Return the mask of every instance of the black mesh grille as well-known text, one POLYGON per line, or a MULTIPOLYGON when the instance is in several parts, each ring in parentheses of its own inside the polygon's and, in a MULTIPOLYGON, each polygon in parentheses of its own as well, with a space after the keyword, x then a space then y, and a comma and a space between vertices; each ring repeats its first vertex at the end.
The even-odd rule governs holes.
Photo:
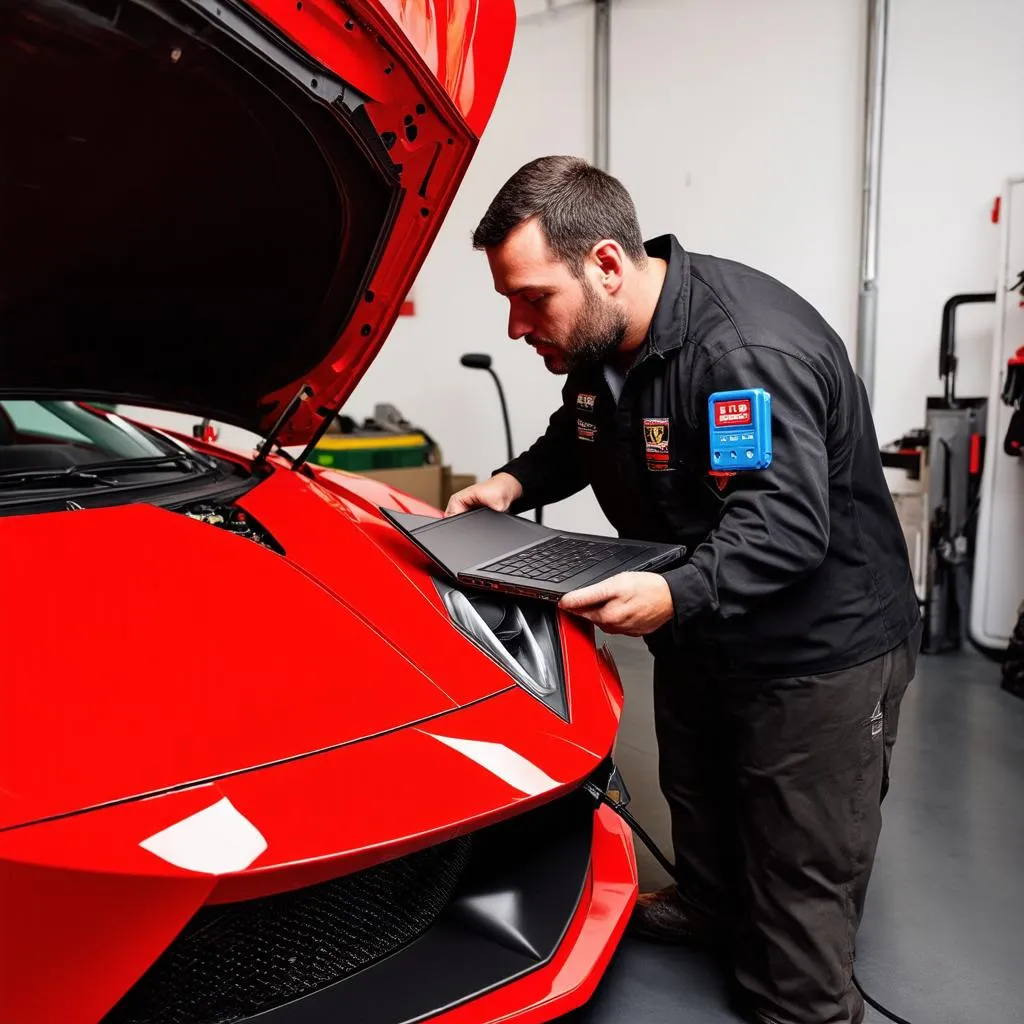
POLYGON ((297 891, 243 903, 212 906, 201 910, 153 967, 105 1018, 103 1024, 227 1024, 268 1009, 338 981, 400 949, 428 929, 448 903, 469 860, 471 840, 465 837, 349 876, 297 891))

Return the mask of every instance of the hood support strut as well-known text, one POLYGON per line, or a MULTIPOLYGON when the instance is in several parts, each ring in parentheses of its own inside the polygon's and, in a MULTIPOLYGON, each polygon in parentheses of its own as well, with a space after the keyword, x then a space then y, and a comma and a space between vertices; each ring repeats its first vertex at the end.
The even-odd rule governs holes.
POLYGON ((321 417, 321 422, 313 436, 298 456, 293 461, 291 468, 294 472, 302 469, 333 421, 337 413, 336 409, 323 408, 318 411, 321 417))
POLYGON ((256 458, 253 463, 253 470, 257 470, 265 464, 274 445, 282 430, 301 405, 314 394, 313 389, 306 383, 296 393, 290 401, 258 449, 256 458))

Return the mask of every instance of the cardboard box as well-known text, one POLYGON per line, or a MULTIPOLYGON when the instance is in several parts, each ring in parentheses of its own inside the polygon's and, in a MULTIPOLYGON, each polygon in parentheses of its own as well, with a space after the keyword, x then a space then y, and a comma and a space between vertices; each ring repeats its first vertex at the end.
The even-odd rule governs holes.
POLYGON ((470 474, 459 474, 451 473, 450 469, 447 481, 447 492, 444 498, 444 503, 446 504, 451 495, 477 482, 475 476, 470 474))
POLYGON ((476 482, 476 478, 471 475, 453 473, 450 466, 432 465, 413 467, 363 471, 360 475, 377 480, 395 489, 410 495, 440 510, 444 509, 453 493, 476 482))

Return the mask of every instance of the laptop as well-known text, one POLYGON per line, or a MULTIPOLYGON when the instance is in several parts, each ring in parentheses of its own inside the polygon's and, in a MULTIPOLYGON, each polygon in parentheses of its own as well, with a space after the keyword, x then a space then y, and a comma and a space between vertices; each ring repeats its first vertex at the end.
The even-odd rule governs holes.
POLYGON ((473 587, 557 602, 564 594, 627 571, 654 571, 682 561, 687 549, 681 545, 620 539, 556 530, 522 518, 481 506, 448 518, 433 518, 381 508, 382 514, 454 580, 473 587))

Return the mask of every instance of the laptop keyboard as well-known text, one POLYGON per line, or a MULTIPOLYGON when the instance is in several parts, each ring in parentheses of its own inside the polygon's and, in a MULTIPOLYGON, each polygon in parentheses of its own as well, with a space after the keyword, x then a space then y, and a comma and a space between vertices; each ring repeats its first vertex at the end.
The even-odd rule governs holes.
POLYGON ((487 571, 512 575, 547 583, 560 583, 622 551, 616 543, 578 540, 564 537, 555 537, 527 549, 509 558, 503 559, 482 568, 487 571))

